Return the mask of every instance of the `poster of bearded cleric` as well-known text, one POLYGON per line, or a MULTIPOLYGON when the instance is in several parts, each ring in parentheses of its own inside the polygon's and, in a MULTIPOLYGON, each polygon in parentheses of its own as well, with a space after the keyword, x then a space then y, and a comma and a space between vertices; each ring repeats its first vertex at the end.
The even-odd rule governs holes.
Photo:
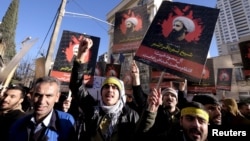
POLYGON ((239 43, 239 45, 241 56, 242 61, 243 65, 243 71, 245 78, 246 79, 250 78, 250 62, 249 64, 250 60, 250 40, 246 41, 244 41, 239 43))
POLYGON ((84 73, 83 71, 84 77, 84 83, 89 87, 93 86, 93 81, 94 77, 96 61, 99 47, 100 39, 99 37, 96 37, 80 33, 64 30, 62 34, 61 40, 59 46, 55 60, 53 68, 51 71, 50 75, 55 77, 64 82, 67 84, 70 80, 71 70, 73 66, 73 62, 78 52, 78 48, 82 40, 86 38, 94 44, 89 45, 91 46, 86 47, 86 50, 84 54, 83 53, 85 62, 82 62, 84 66, 84 73))
POLYGON ((200 94, 204 93, 209 94, 215 94, 216 92, 215 79, 214 74, 213 59, 209 59, 211 58, 207 59, 206 63, 205 63, 202 75, 201 81, 197 83, 198 82, 194 82, 188 81, 187 84, 187 93, 190 94, 200 94))
POLYGON ((165 71, 194 82, 199 82, 201 78, 202 73, 209 49, 213 34, 216 22, 218 17, 219 11, 218 9, 196 5, 175 2, 163 1, 152 22, 141 44, 136 52, 134 59, 141 62, 149 65, 153 67, 158 68, 165 71))
POLYGON ((148 28, 149 24, 149 14, 147 11, 147 6, 145 5, 143 6, 139 6, 129 9, 117 12, 115 15, 115 19, 114 36, 114 40, 112 50, 113 53, 122 53, 135 51, 139 46, 148 28))

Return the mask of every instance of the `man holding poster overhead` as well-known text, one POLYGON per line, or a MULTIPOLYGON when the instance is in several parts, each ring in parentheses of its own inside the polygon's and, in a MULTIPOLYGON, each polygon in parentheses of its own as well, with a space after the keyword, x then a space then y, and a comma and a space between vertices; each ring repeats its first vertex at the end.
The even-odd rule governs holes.
MULTIPOLYGON (((90 92, 90 89, 87 89, 86 85, 83 81, 82 73, 83 73, 85 68, 83 67, 81 55, 85 53, 81 48, 84 48, 84 46, 79 46, 78 53, 77 57, 74 63, 72 70, 69 87, 72 92, 72 95, 75 99, 75 103, 78 107, 80 114, 81 112, 82 117, 77 119, 78 122, 77 129, 79 140, 90 141, 96 140, 97 141, 101 140, 110 141, 130 141, 133 139, 137 122, 139 119, 139 115, 137 112, 126 105, 126 100, 125 89, 123 81, 114 76, 108 76, 100 83, 100 87, 95 91, 90 92), (94 99, 94 95, 99 98, 94 99)), ((92 44, 91 40, 86 40, 86 47, 92 44)))

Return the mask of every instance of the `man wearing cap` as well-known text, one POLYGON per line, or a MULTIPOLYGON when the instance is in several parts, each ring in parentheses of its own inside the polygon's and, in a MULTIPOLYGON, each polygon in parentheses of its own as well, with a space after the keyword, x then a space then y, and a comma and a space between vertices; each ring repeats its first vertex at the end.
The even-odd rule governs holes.
MULTIPOLYGON (((157 135, 155 139, 155 140, 159 141, 164 140, 168 140, 170 139, 176 141, 205 141, 207 140, 208 130, 208 125, 209 115, 204 109, 203 105, 197 102, 187 102, 183 108, 180 113, 179 125, 169 127, 169 129, 164 132, 157 135)), ((157 121, 158 110, 161 106, 162 100, 163 95, 161 93, 161 89, 153 89, 153 90, 149 96, 148 101, 148 108, 143 114, 137 129, 137 133, 139 137, 144 139, 147 140, 148 138, 148 134, 153 127, 154 125, 157 121)), ((165 123, 161 123, 165 126, 169 126, 163 124, 165 123)))
POLYGON ((87 90, 85 86, 82 82, 82 76, 83 70, 82 65, 79 61, 74 61, 70 82, 70 88, 72 92, 72 95, 76 98, 80 108, 84 115, 84 121, 78 121, 83 123, 85 126, 78 127, 79 140, 90 141, 96 140, 100 141, 102 140, 123 141, 127 141, 132 140, 135 133, 135 129, 137 121, 139 120, 139 116, 137 112, 130 108, 125 104, 126 100, 125 91, 123 82, 116 77, 111 76, 106 78, 102 83, 101 89, 98 96, 99 98, 97 102, 87 90))
MULTIPOLYGON (((177 106, 178 100, 178 94, 176 90, 170 87, 168 87, 162 90, 161 92, 162 96, 162 103, 157 109, 157 113, 155 118, 154 123, 150 129, 148 130, 144 140, 160 140, 162 135, 167 131, 174 128, 179 128, 180 110, 177 106)), ((152 98, 150 94, 148 97, 148 99, 152 98)))
POLYGON ((190 19, 184 16, 179 16, 174 19, 172 25, 173 23, 173 28, 171 32, 168 37, 171 41, 185 41, 185 38, 186 34, 187 34, 194 31, 195 30, 195 26, 194 22, 190 19))
POLYGON ((222 121, 222 119, 221 106, 219 102, 215 96, 211 94, 197 94, 199 95, 195 95, 192 100, 193 101, 199 102, 199 103, 203 104, 206 110, 209 114, 209 121, 210 125, 221 125, 222 121))

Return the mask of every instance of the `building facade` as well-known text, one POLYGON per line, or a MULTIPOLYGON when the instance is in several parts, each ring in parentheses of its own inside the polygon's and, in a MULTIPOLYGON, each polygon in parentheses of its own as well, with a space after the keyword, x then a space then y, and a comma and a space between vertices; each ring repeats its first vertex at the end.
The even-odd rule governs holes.
POLYGON ((99 56, 98 61, 99 62, 108 62, 108 55, 106 51, 105 53, 99 56))
MULTIPOLYGON (((249 98, 250 86, 249 80, 245 78, 244 74, 242 70, 243 66, 240 52, 239 43, 250 40, 250 0, 241 0, 237 1, 231 0, 217 0, 216 6, 220 11, 219 15, 215 29, 215 33, 218 52, 219 56, 214 58, 215 65, 215 69, 223 67, 230 60, 232 64, 227 66, 233 68, 233 72, 232 89, 230 92, 226 92, 226 96, 234 97, 239 100, 242 99, 249 98)), ((223 94, 224 92, 218 91, 219 94, 223 94)))
MULTIPOLYGON (((248 39, 250 32, 250 13, 249 15, 250 9, 249 0, 241 0, 241 2, 232 0, 218 0, 217 6, 220 10, 219 18, 217 24, 215 28, 215 33, 218 47, 219 55, 221 56, 213 57, 215 84, 217 79, 217 72, 219 68, 232 68, 232 83, 230 91, 216 90, 216 95, 220 100, 224 97, 233 97, 238 101, 243 99, 250 98, 250 81, 244 79, 244 75, 242 72, 242 63, 240 51, 238 45, 239 43, 248 39), (248 12, 248 16, 245 14, 243 14, 248 12), (229 6, 233 4, 235 6, 229 6)), ((150 14, 149 18, 151 22, 152 21, 162 1, 163 0, 133 0, 135 1, 127 0, 123 0, 107 14, 107 22, 114 24, 115 22, 115 16, 116 12, 135 7, 141 4, 147 4, 147 9, 150 14)), ((139 68, 141 72, 141 83, 142 87, 146 93, 150 91, 149 88, 149 81, 151 80, 150 71, 151 68, 149 66, 139 63, 139 68)), ((126 58, 121 71, 121 79, 126 69, 129 69, 128 65, 133 59, 134 52, 124 53, 125 58, 126 58)), ((110 38, 108 52, 107 51, 108 59, 109 63, 110 55, 113 54, 112 49, 114 37, 114 27, 110 26, 109 33, 110 38)), ((187 99, 191 99, 193 95, 188 95, 187 99)))
POLYGON ((250 0, 236 0, 238 1, 232 0, 217 0, 217 8, 220 9, 219 17, 217 23, 215 30, 215 33, 218 50, 218 54, 221 55, 225 55, 239 52, 238 44, 241 38, 243 38, 250 35, 250 0))

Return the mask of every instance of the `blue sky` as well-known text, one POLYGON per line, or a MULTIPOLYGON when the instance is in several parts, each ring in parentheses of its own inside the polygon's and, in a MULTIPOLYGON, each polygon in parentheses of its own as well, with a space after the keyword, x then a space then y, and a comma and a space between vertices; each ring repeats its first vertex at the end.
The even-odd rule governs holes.
MULTIPOLYGON (((18 22, 16 32, 16 39, 17 53, 21 47, 21 43, 26 37, 31 36, 33 39, 38 38, 38 41, 32 48, 25 57, 29 59, 34 59, 40 56, 41 53, 47 54, 47 49, 49 45, 50 40, 53 29, 54 28, 50 29, 53 20, 57 10, 62 0, 20 0, 18 22)), ((65 15, 63 18, 58 36, 57 42, 54 53, 55 57, 57 50, 61 38, 62 30, 68 30, 76 32, 83 33, 101 38, 100 45, 98 53, 100 55, 106 52, 109 42, 108 29, 108 25, 103 22, 88 18, 84 17, 76 17, 65 15)), ((75 13, 86 14, 105 21, 107 13, 111 10, 123 0, 68 0, 65 10, 67 12, 71 12, 75 13)), ((215 7, 216 3, 216 0, 173 0, 176 2, 180 2, 211 7, 215 7)), ((0 8, 0 21, 1 21, 11 1, 12 0, 2 0, 0 8)), ((210 57, 218 56, 215 39, 214 37, 210 46, 210 57)))

